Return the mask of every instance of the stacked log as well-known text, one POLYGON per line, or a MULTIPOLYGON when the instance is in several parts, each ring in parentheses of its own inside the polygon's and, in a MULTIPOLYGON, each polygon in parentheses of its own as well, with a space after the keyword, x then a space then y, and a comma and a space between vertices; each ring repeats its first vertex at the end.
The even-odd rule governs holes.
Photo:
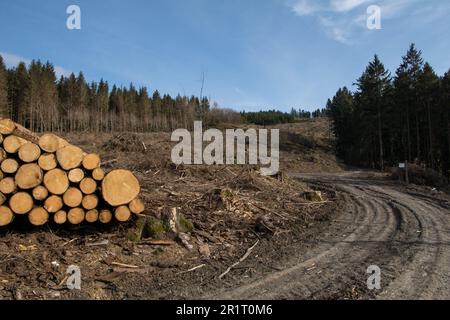
POLYGON ((0 119, 0 227, 10 224, 16 216, 27 216, 30 223, 36 226, 40 226, 52 221, 59 225, 67 224, 98 223, 105 224, 113 221, 126 222, 135 214, 141 214, 145 209, 144 204, 139 197, 140 187, 139 182, 132 172, 123 169, 113 170, 107 173, 101 168, 101 160, 98 154, 84 152, 82 149, 51 133, 47 133, 40 136, 30 131, 8 119, 0 119))

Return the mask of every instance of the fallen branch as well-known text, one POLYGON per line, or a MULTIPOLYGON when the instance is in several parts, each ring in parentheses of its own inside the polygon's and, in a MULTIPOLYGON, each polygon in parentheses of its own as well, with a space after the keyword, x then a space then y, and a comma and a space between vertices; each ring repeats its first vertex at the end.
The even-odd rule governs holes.
POLYGON ((148 245, 152 245, 169 246, 175 244, 175 242, 171 240, 143 240, 139 242, 139 244, 148 245))
POLYGON ((310 202, 306 203, 304 202, 294 203, 297 205, 307 205, 305 206, 311 205, 322 204, 331 203, 335 201, 319 201, 317 202, 310 202))
POLYGON ((98 246, 107 245, 109 244, 109 240, 104 240, 102 241, 101 241, 93 243, 87 243, 86 246, 98 246))
POLYGON ((125 268, 130 268, 135 269, 140 268, 139 266, 126 264, 121 263, 117 262, 111 262, 112 265, 114 265, 125 268))
POLYGON ((201 264, 201 265, 194 267, 185 271, 180 272, 177 274, 183 274, 191 272, 204 267, 205 266, 207 265, 205 264, 201 264))
POLYGON ((75 239, 72 239, 68 241, 61 245, 64 246, 65 246, 79 239, 77 238, 73 238, 75 239))
POLYGON ((291 219, 287 217, 272 210, 265 207, 260 206, 250 202, 250 204, 258 209, 271 213, 281 218, 286 220, 290 220, 291 219))
POLYGON ((257 240, 257 242, 251 247, 250 247, 241 259, 229 267, 228 267, 226 271, 222 273, 219 277, 219 279, 221 279, 227 274, 234 268, 242 262, 247 259, 250 254, 255 247, 256 247, 259 242, 259 240, 257 240))

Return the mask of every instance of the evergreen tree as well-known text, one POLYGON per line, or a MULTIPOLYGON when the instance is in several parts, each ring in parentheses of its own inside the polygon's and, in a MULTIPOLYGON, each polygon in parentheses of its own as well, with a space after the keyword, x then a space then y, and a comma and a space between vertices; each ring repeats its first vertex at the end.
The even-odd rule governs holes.
POLYGON ((440 91, 440 112, 439 116, 440 120, 440 125, 436 127, 441 128, 439 138, 439 148, 441 156, 442 170, 446 177, 449 178, 450 176, 450 69, 442 78, 441 82, 440 91))
POLYGON ((339 157, 347 162, 352 163, 355 161, 354 156, 354 143, 355 137, 353 115, 354 117, 354 102, 352 93, 345 87, 338 90, 333 99, 328 101, 327 105, 328 109, 328 114, 332 122, 332 129, 336 137, 335 147, 336 153, 339 157))
POLYGON ((396 105, 405 107, 402 111, 404 122, 406 126, 403 130, 404 135, 406 135, 407 146, 406 147, 407 160, 412 161, 412 142, 411 135, 412 130, 411 125, 411 118, 414 117, 415 126, 416 146, 415 150, 416 158, 420 159, 421 155, 420 134, 419 130, 420 122, 419 114, 421 110, 420 106, 417 101, 416 90, 423 65, 422 52, 416 49, 415 45, 412 43, 407 53, 403 58, 401 64, 397 70, 394 80, 396 105))
POLYGON ((10 116, 10 110, 8 102, 8 97, 7 76, 7 71, 3 61, 3 59, 0 55, 0 117, 6 117, 10 116))
POLYGON ((358 89, 355 95, 355 115, 358 122, 358 131, 362 133, 359 137, 363 139, 359 143, 361 150, 368 147, 368 150, 362 152, 368 155, 367 162, 374 166, 376 162, 374 149, 378 149, 378 165, 383 171, 384 167, 384 150, 383 137, 384 107, 387 103, 386 98, 390 88, 390 73, 385 68, 379 59, 375 54, 373 61, 370 62, 362 76, 358 79, 356 84, 358 89))
POLYGON ((427 153, 427 160, 431 167, 435 169, 435 161, 433 125, 435 118, 433 115, 438 112, 437 108, 439 95, 439 85, 440 80, 429 63, 425 63, 424 67, 419 76, 417 87, 417 91, 418 99, 426 116, 427 130, 426 138, 428 152, 427 153))
POLYGON ((340 89, 334 98, 327 103, 328 115, 332 119, 333 130, 336 136, 336 150, 338 155, 348 162, 359 165, 384 167, 384 162, 395 165, 406 160, 414 160, 419 164, 435 169, 449 178, 450 168, 450 72, 439 78, 429 63, 423 63, 421 52, 411 45, 401 64, 397 70, 393 85, 388 72, 376 56, 356 83, 357 89, 352 101, 350 92, 346 89, 340 89))
POLYGON ((102 131, 106 129, 107 125, 105 125, 109 108, 109 87, 108 82, 104 82, 102 78, 98 86, 98 107, 99 119, 99 123, 97 126, 99 131, 102 131))
POLYGON ((8 98, 11 108, 11 117, 16 121, 25 125, 27 125, 26 120, 26 110, 28 109, 29 99, 30 83, 30 79, 27 68, 23 62, 18 64, 17 68, 13 69, 8 72, 8 98))

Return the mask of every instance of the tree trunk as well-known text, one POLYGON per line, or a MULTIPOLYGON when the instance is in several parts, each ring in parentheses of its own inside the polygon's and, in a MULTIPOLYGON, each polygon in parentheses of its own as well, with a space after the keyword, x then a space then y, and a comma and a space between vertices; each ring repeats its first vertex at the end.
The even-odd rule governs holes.
POLYGON ((431 168, 435 169, 434 159, 433 144, 432 131, 431 114, 431 110, 430 103, 427 103, 427 107, 428 123, 429 142, 429 159, 431 168))
POLYGON ((382 130, 381 115, 380 107, 378 104, 378 129, 379 147, 380 165, 381 171, 384 171, 384 163, 383 144, 382 130))
POLYGON ((420 134, 419 117, 419 115, 417 111, 415 115, 416 121, 416 150, 417 156, 416 154, 417 159, 421 160, 421 149, 420 134))
POLYGON ((411 159, 411 145, 410 128, 410 123, 409 108, 409 104, 407 107, 406 121, 407 123, 407 148, 408 160, 410 163, 411 159))

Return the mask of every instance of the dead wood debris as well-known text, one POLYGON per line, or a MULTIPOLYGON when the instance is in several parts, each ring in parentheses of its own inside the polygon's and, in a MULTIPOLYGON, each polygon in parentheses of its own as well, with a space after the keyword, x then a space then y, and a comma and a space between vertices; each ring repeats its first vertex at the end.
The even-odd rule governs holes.
POLYGON ((220 275, 219 274, 219 279, 221 279, 226 275, 234 268, 240 264, 242 262, 246 260, 251 253, 254 248, 258 245, 259 241, 259 239, 253 246, 249 248, 241 259, 229 267, 228 266, 227 270, 220 275))

